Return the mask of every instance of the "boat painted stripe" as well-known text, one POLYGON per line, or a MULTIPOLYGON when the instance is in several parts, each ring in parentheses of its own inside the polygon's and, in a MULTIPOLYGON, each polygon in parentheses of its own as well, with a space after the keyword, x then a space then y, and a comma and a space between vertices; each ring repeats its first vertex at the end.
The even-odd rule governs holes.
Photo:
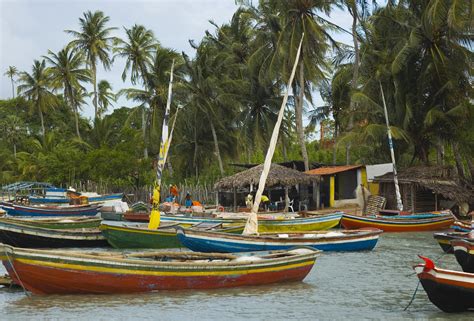
POLYGON ((456 246, 453 246, 454 251, 462 251, 472 255, 474 255, 474 248, 470 249, 468 249, 468 248, 464 246, 459 246, 460 245, 456 246))
POLYGON ((252 240, 240 238, 239 239, 227 238, 222 237, 222 238, 213 237, 197 235, 186 235, 185 233, 185 237, 189 239, 196 239, 214 242, 218 242, 228 244, 243 244, 256 245, 279 246, 310 246, 315 245, 336 244, 340 244, 360 242, 376 239, 378 239, 379 235, 350 239, 334 240, 328 239, 324 241, 320 242, 316 239, 309 239, 306 241, 296 242, 298 241, 291 241, 291 239, 282 238, 280 242, 263 241, 258 239, 252 240))
POLYGON ((120 274, 145 275, 158 276, 197 276, 220 275, 229 275, 242 274, 259 273, 280 271, 313 265, 314 263, 314 259, 304 262, 287 265, 278 266, 263 268, 258 268, 246 267, 240 268, 230 267, 230 269, 223 271, 215 271, 209 270, 188 272, 176 271, 159 271, 137 270, 99 266, 92 266, 90 265, 86 266, 78 264, 62 263, 20 258, 14 258, 19 262, 32 265, 47 267, 62 269, 86 271, 107 273, 120 274))
POLYGON ((149 230, 134 228, 120 227, 107 225, 103 225, 102 224, 101 229, 106 230, 112 230, 130 233, 131 232, 138 234, 142 234, 161 235, 169 236, 172 235, 176 235, 176 231, 169 231, 149 230))
POLYGON ((411 222, 407 224, 406 222, 402 223, 398 222, 393 222, 365 220, 354 219, 346 217, 343 217, 343 220, 347 220, 347 221, 359 223, 362 222, 366 224, 369 224, 379 226, 396 226, 403 227, 424 226, 430 226, 445 223, 451 219, 439 220, 425 223, 415 222, 411 222), (382 223, 382 222, 386 222, 387 223, 382 223))

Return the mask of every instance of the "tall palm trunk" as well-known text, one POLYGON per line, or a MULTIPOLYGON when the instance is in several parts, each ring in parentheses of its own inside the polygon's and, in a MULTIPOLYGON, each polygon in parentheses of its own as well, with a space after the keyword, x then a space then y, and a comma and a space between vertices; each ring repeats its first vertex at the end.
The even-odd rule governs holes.
POLYGON ((463 164, 461 155, 459 150, 459 146, 457 142, 453 142, 452 145, 452 147, 453 153, 455 157, 456 167, 458 171, 458 175, 464 180, 466 179, 466 177, 463 164))
POLYGON ((469 157, 466 157, 466 161, 468 165, 468 167, 470 172, 471 180, 470 179, 471 184, 474 183, 474 164, 471 157, 467 156, 469 157))
POLYGON ((79 139, 82 139, 80 134, 79 125, 79 121, 78 110, 77 105, 74 104, 74 109, 75 123, 76 133, 79 139))
POLYGON ((216 155, 218 162, 219 167, 221 175, 222 177, 225 174, 219 148, 216 131, 214 125, 212 121, 210 121, 210 125, 213 137, 215 150, 216 155))
POLYGON ((93 102, 93 103, 95 111, 95 119, 99 118, 98 117, 98 102, 97 87, 97 83, 96 66, 95 61, 92 61, 91 65, 92 71, 93 90, 94 93, 93 102))
POLYGON ((146 112, 145 107, 143 107, 142 112, 142 132, 144 144, 144 158, 148 158, 147 140, 146 131, 146 112))
POLYGON ((195 171, 196 181, 198 177, 198 166, 197 162, 198 152, 197 135, 197 125, 195 122, 194 131, 194 151, 193 160, 193 164, 195 171))
POLYGON ((14 87, 14 83, 13 76, 9 77, 11 78, 12 94, 12 98, 15 98, 14 87))
POLYGON ((298 98, 296 101, 295 107, 296 127, 297 134, 298 138, 298 142, 299 142, 304 163, 305 171, 309 170, 309 163, 308 156, 305 143, 303 123, 303 113, 304 91, 304 67, 303 60, 301 57, 299 72, 299 89, 298 98))
POLYGON ((38 109, 40 117, 41 126, 42 130, 42 138, 44 144, 45 141, 45 129, 44 122, 43 113, 40 106, 38 104, 38 109))
MULTIPOLYGON (((352 34, 354 46, 354 52, 355 54, 353 70, 353 75, 351 83, 351 97, 350 102, 349 113, 348 132, 352 131, 354 124, 354 119, 355 103, 352 98, 352 96, 357 88, 357 84, 359 69, 360 58, 359 53, 359 46, 357 36, 357 22, 358 20, 357 7, 355 0, 349 8, 350 13, 351 13, 353 18, 352 23, 352 34)), ((349 142, 346 146, 346 164, 350 164, 350 151, 351 145, 349 142)))

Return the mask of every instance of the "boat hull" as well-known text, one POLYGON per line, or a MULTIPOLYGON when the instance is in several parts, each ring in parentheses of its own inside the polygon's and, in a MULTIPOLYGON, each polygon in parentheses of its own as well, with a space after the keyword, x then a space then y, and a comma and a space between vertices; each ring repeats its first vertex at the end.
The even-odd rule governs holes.
POLYGON ((474 275, 472 274, 435 268, 426 268, 425 265, 419 265, 414 267, 414 268, 429 299, 432 303, 444 312, 462 312, 470 309, 474 309, 474 275))
MULTIPOLYGON (((285 233, 303 231, 310 231, 327 230, 338 225, 342 216, 342 213, 331 214, 304 218, 282 219, 259 219, 258 229, 259 233, 274 232, 280 232, 285 233)), ((245 224, 246 220, 242 219, 215 218, 197 217, 164 216, 163 216, 162 216, 160 221, 178 223, 182 226, 189 226, 201 223, 214 224, 224 224, 228 226, 233 225, 241 225, 245 224)))
POLYGON ((174 262, 142 262, 133 260, 117 261, 106 257, 93 259, 86 255, 62 253, 56 254, 52 251, 42 251, 13 248, 7 248, 0 253, 3 264, 14 281, 24 286, 26 290, 36 294, 119 293, 129 293, 148 292, 164 290, 207 289, 223 288, 297 281, 303 280, 310 271, 317 257, 316 251, 310 254, 300 255, 290 258, 278 258, 260 261, 236 263, 223 263, 205 262, 189 264, 174 262))
MULTIPOLYGON (((70 199, 66 197, 49 197, 29 196, 29 202, 33 204, 69 204, 70 199)), ((93 197, 88 197, 88 204, 98 203, 102 203, 107 201, 120 200, 124 197, 122 193, 116 193, 114 194, 104 195, 93 197)))
POLYGON ((108 243, 115 248, 152 248, 156 249, 173 248, 180 248, 182 246, 177 237, 175 229, 153 230, 124 226, 118 226, 102 224, 100 228, 108 243))
POLYGON ((61 230, 32 227, 24 225, 1 222, 0 225, 0 242, 6 244, 18 247, 33 248, 51 248, 74 247, 98 247, 109 246, 106 240, 101 234, 99 230, 94 231, 72 230, 61 230))
POLYGON ((53 218, 24 217, 4 217, 0 218, 0 222, 7 222, 25 225, 35 227, 54 229, 68 229, 91 228, 98 228, 101 222, 101 218, 89 217, 84 217, 53 218))
POLYGON ((258 236, 232 235, 226 235, 225 233, 201 231, 193 231, 180 229, 178 232, 178 238, 184 246, 194 251, 213 253, 217 252, 224 253, 281 250, 286 250, 298 247, 307 247, 323 251, 359 251, 372 250, 377 243, 379 236, 382 231, 378 230, 374 231, 365 231, 358 234, 342 236, 311 238, 304 235, 294 238, 280 238, 270 234, 258 236))
MULTIPOLYGON (((179 240, 175 228, 150 229, 141 227, 110 224, 101 224, 100 228, 103 234, 111 246, 115 248, 145 248, 154 249, 175 248, 179 248, 183 247, 182 243, 179 240)), ((226 228, 226 233, 240 233, 244 230, 242 226, 238 226, 231 228, 226 228)))
POLYGON ((457 262, 459 263, 462 268, 464 272, 474 273, 474 239, 464 239, 462 240, 452 240, 451 242, 457 262))
POLYGON ((27 206, 12 204, 3 204, 2 207, 7 213, 8 215, 15 216, 52 217, 82 216, 94 216, 98 214, 99 206, 95 205, 85 206, 75 206, 60 208, 46 208, 27 206))
POLYGON ((354 229, 368 227, 381 229, 386 232, 403 232, 426 231, 440 230, 448 228, 453 223, 454 219, 451 215, 439 215, 439 217, 427 219, 395 219, 372 217, 365 217, 353 215, 343 214, 341 221, 342 226, 347 229, 354 229))
POLYGON ((454 232, 446 233, 441 232, 439 233, 434 233, 433 236, 436 240, 442 249, 445 253, 453 254, 454 252, 451 243, 452 240, 461 239, 465 238, 467 235, 467 233, 458 232, 454 232))

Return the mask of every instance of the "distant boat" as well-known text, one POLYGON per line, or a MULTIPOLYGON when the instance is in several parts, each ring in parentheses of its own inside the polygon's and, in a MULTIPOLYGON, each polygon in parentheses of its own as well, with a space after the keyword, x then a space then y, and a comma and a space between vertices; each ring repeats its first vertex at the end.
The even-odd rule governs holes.
POLYGON ((462 239, 451 240, 451 244, 457 261, 462 268, 464 272, 473 273, 474 275, 474 239, 466 238, 462 239))
POLYGON ((99 209, 100 205, 95 204, 91 205, 84 205, 62 206, 29 206, 6 202, 0 203, 0 205, 7 213, 8 215, 15 216, 30 216, 53 217, 82 216, 94 216, 98 214, 99 209))
POLYGON ((100 203, 113 200, 121 200, 123 197, 123 193, 119 193, 102 195, 95 193, 84 193, 72 192, 65 189, 57 188, 49 188, 45 190, 45 195, 30 195, 28 198, 30 203, 37 204, 69 204, 72 198, 68 196, 68 193, 74 193, 78 197, 83 196, 87 198, 89 204, 96 203, 100 203))
POLYGON ((437 241, 438 243, 445 253, 449 253, 450 254, 454 253, 453 250, 452 246, 450 242, 451 240, 462 239, 467 237, 467 233, 461 232, 438 232, 433 234, 433 236, 437 241))
POLYGON ((0 243, 8 244, 14 246, 32 248, 52 248, 75 247, 95 247, 108 246, 108 244, 98 228, 88 229, 70 229, 66 230, 42 228, 4 221, 0 221, 0 243))
POLYGON ((414 267, 416 273, 431 302, 444 312, 463 312, 474 308, 474 273, 469 273, 443 269, 436 267, 433 261, 427 258, 421 257, 425 262, 425 264, 419 264, 414 267))
POLYGON ((463 232, 469 232, 472 230, 472 226, 470 221, 461 221, 456 219, 455 222, 449 227, 456 231, 463 232))
POLYGON ((86 216, 70 217, 10 217, 0 217, 0 222, 7 222, 25 225, 35 227, 55 229, 67 229, 90 228, 98 228, 102 220, 98 217, 90 217, 86 216))
POLYGON ((400 232, 423 231, 439 230, 447 228, 454 222, 454 217, 450 214, 442 214, 430 215, 429 218, 420 218, 419 214, 412 217, 410 215, 394 217, 361 216, 346 214, 344 213, 341 220, 341 225, 347 229, 354 229, 368 227, 377 228, 387 232, 400 232))
POLYGON ((171 252, 167 251, 157 252, 87 252, 22 249, 4 245, 0 250, 0 258, 14 282, 23 285, 25 289, 35 294, 116 293, 134 293, 164 290, 209 289, 262 285, 274 283, 302 281, 311 270, 320 251, 300 249, 241 256, 230 254, 183 252, 171 252))
MULTIPOLYGON (((155 249, 174 248, 178 248, 183 247, 177 236, 176 228, 179 224, 170 223, 167 225, 161 226, 157 229, 149 229, 147 224, 142 223, 130 225, 131 224, 102 223, 100 227, 103 234, 111 246, 115 248, 151 248, 155 249)), ((228 233, 241 233, 243 230, 243 225, 224 229, 228 233)), ((211 226, 202 226, 203 229, 222 228, 222 224, 215 224, 211 226)), ((199 228, 197 225, 195 228, 199 228)))
POLYGON ((297 247, 308 247, 319 250, 326 251, 357 251, 372 250, 375 246, 382 231, 377 229, 371 229, 347 231, 310 231, 295 233, 284 234, 280 233, 268 233, 257 235, 243 235, 223 233, 215 231, 207 231, 187 229, 181 229, 178 229, 178 237, 182 244, 193 251, 208 252, 219 252, 223 253, 278 250, 286 250, 297 247))

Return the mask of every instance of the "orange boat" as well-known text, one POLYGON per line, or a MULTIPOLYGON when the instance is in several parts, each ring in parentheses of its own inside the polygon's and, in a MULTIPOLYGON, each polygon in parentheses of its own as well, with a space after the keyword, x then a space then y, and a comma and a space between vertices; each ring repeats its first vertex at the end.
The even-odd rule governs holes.
POLYGON ((380 229, 386 232, 404 232, 427 231, 447 229, 454 221, 454 217, 450 214, 422 214, 391 217, 364 216, 350 215, 344 213, 341 220, 341 225, 347 229, 355 229, 369 227, 380 229))

